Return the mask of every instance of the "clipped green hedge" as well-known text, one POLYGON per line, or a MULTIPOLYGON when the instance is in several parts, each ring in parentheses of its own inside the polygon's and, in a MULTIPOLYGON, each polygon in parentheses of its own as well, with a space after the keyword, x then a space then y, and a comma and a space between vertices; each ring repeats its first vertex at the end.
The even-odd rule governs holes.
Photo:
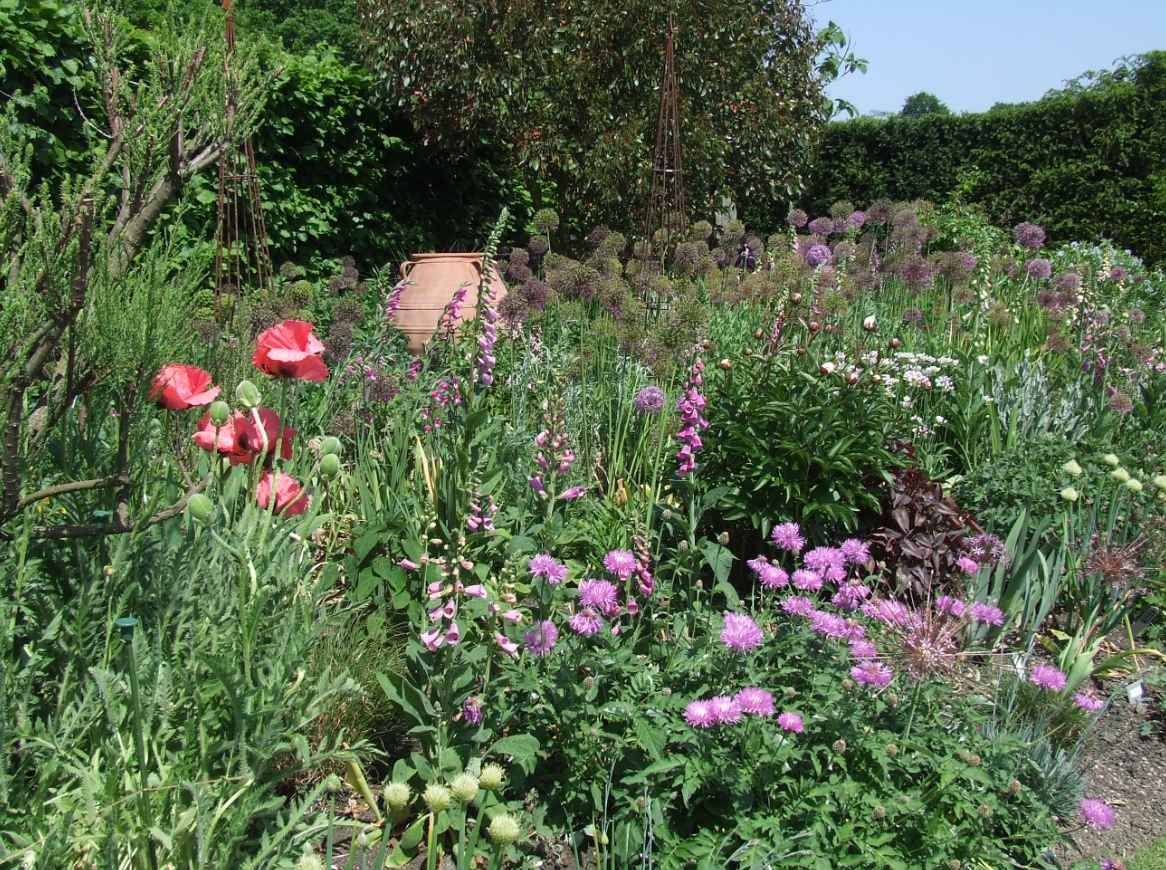
POLYGON ((917 118, 862 119, 831 124, 826 130, 802 205, 813 214, 827 214, 831 204, 842 199, 863 206, 880 197, 904 200, 923 198, 942 203, 958 190, 967 201, 980 202, 991 220, 1005 227, 1026 220, 1042 225, 1051 243, 1108 238, 1152 263, 1166 260, 1166 51, 1140 56, 1134 63, 1031 103, 956 116, 931 115, 917 118))

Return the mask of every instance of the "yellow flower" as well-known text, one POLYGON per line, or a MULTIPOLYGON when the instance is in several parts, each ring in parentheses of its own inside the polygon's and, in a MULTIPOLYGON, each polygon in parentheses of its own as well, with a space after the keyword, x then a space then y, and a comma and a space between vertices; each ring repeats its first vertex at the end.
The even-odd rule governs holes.
POLYGON ((1072 476, 1079 476, 1083 471, 1080 465, 1075 460, 1071 460, 1062 466, 1063 471, 1072 476))
POLYGON ((1079 493, 1072 487, 1068 487, 1061 490, 1060 495, 1065 501, 1074 502, 1079 498, 1079 493))
POLYGON ((1111 473, 1112 478, 1120 483, 1125 483, 1131 479, 1130 473, 1125 468, 1117 467, 1111 473))

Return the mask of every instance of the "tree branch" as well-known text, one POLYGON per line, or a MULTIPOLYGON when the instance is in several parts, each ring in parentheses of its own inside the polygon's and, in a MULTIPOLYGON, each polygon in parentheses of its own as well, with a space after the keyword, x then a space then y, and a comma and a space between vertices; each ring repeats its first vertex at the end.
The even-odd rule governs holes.
POLYGON ((17 512, 43 499, 52 498, 70 493, 117 486, 131 482, 131 478, 126 474, 118 474, 109 477, 82 481, 78 481, 47 487, 22 498, 17 504, 16 508, 17 512))

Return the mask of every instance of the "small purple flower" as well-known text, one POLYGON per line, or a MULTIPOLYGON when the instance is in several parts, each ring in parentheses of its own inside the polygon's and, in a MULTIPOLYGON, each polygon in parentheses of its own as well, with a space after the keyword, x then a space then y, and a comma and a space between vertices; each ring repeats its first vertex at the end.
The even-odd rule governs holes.
POLYGON ((866 214, 860 210, 855 210, 846 219, 846 225, 859 228, 863 227, 866 221, 866 214))
POLYGON ((740 706, 732 697, 725 695, 712 697, 709 702, 709 708, 717 724, 735 724, 741 721, 742 711, 740 706))
POLYGON ((819 243, 810 246, 804 255, 805 261, 810 267, 815 268, 825 264, 829 264, 832 260, 832 253, 829 247, 824 244, 819 243))
POLYGON ((551 585, 557 585, 565 579, 567 574, 567 567, 549 555, 540 553, 531 558, 528 569, 532 577, 544 579, 551 585))
POLYGON ((1099 830, 1105 830, 1111 827, 1115 819, 1115 813, 1112 807, 1100 800, 1086 798, 1081 803, 1079 817, 1085 820, 1087 824, 1099 830))
POLYGON ((1128 275, 1127 269, 1119 266, 1116 266, 1110 269, 1108 277, 1112 280, 1117 281, 1122 281, 1126 279, 1128 275))
POLYGON ((967 573, 971 575, 977 574, 981 566, 974 560, 965 556, 959 558, 957 561, 957 566, 967 573))
POLYGON ((1045 664, 1038 664, 1032 670, 1030 681, 1038 687, 1052 691, 1059 691, 1064 688, 1067 682, 1067 676, 1055 667, 1045 664))
POLYGON ((623 550, 612 550, 604 557, 604 566, 606 570, 615 575, 621 580, 626 580, 637 568, 635 556, 631 552, 623 550))
POLYGON ((957 598, 950 596, 939 596, 933 603, 934 609, 938 612, 957 618, 963 614, 966 608, 966 603, 957 598))
POLYGON ((635 411, 641 415, 658 416, 662 411, 665 398, 664 390, 657 386, 646 386, 640 390, 634 401, 635 411))
POLYGON ((903 625, 910 619, 910 610, 900 602, 892 600, 876 600, 868 602, 862 606, 862 612, 869 617, 893 625, 903 625))
POLYGON ((862 565, 869 561, 870 557, 869 546, 864 542, 858 539, 848 539, 843 541, 839 548, 846 562, 855 565, 862 565))
POLYGON ((1003 625, 1004 615, 1000 608, 990 605, 982 603, 974 603, 969 609, 969 613, 970 619, 974 622, 984 623, 998 626, 1003 625))
POLYGON ((464 719, 468 724, 475 725, 480 723, 482 719, 482 709, 483 703, 481 698, 476 695, 472 695, 463 702, 462 710, 464 719))
POLYGON ((804 727, 802 718, 797 714, 790 712, 784 712, 777 717, 778 725, 784 730, 796 733, 803 733, 804 727))
POLYGON ((716 719, 711 709, 708 701, 700 700, 694 700, 687 705, 684 715, 685 720, 691 727, 710 728, 716 723, 716 719))
POLYGON ((783 610, 792 615, 806 616, 814 610, 815 605, 811 599, 801 596, 792 596, 781 601, 781 606, 783 610))
POLYGON ((771 532, 771 539, 778 548, 796 554, 800 553, 806 542, 800 534, 800 526, 793 521, 776 525, 771 532))
POLYGON ((748 614, 726 613, 720 637, 721 642, 732 651, 743 653, 753 649, 761 643, 762 637, 761 630, 753 619, 748 614))
POLYGON ((540 658, 549 654, 556 644, 558 635, 557 627, 550 621, 542 621, 535 624, 534 628, 524 634, 524 642, 527 649, 532 655, 540 658))
POLYGON ((581 582, 579 586, 579 602, 585 608, 593 608, 605 612, 611 609, 615 605, 618 593, 617 587, 609 581, 589 579, 581 582))
POLYGON ((850 673, 855 682, 873 689, 881 689, 889 685, 893 677, 893 671, 883 663, 875 660, 867 660, 852 668, 850 673))
POLYGON ((844 617, 825 611, 815 610, 809 614, 810 628, 814 631, 827 637, 839 639, 846 638, 851 630, 844 617))
POLYGON ((743 713, 764 717, 773 716, 775 711, 773 694, 765 690, 757 687, 747 687, 739 690, 734 699, 743 713))
POLYGON ((822 575, 816 572, 805 569, 799 569, 794 571, 791 580, 794 586, 804 591, 817 591, 823 586, 823 579, 822 575))
POLYGON ((1074 696, 1074 703, 1081 709, 1090 712, 1097 712, 1104 708, 1105 702, 1093 687, 1089 687, 1074 696))
POLYGON ((595 634, 602 628, 603 622, 600 616, 591 608, 587 608, 572 614, 568 621, 569 627, 578 634, 588 636, 595 634))

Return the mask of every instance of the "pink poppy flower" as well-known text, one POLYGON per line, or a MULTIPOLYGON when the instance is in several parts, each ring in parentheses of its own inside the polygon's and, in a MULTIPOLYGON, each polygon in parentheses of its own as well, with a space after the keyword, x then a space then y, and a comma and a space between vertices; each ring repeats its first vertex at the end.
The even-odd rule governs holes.
POLYGON ((163 367, 154 378, 150 396, 161 409, 176 411, 208 405, 217 398, 221 388, 208 389, 212 380, 211 375, 199 367, 183 364, 171 364, 163 367))
POLYGON ((222 427, 215 427, 208 412, 197 424, 197 430, 192 436, 192 440, 201 448, 208 451, 216 450, 220 454, 228 457, 232 465, 251 463, 252 453, 240 443, 240 427, 249 425, 247 419, 237 411, 222 427))
POLYGON ((259 369, 272 376, 321 382, 327 379, 328 369, 320 357, 325 347, 312 332, 313 324, 295 320, 287 320, 262 332, 258 337, 252 363, 259 369))
MULTIPOLYGON (((310 504, 307 494, 303 492, 300 484, 289 474, 281 473, 276 482, 275 513, 284 516, 291 516, 304 513, 310 504)), ((265 471, 260 477, 256 487, 256 496, 259 506, 265 510, 269 508, 271 498, 273 473, 265 471)))

